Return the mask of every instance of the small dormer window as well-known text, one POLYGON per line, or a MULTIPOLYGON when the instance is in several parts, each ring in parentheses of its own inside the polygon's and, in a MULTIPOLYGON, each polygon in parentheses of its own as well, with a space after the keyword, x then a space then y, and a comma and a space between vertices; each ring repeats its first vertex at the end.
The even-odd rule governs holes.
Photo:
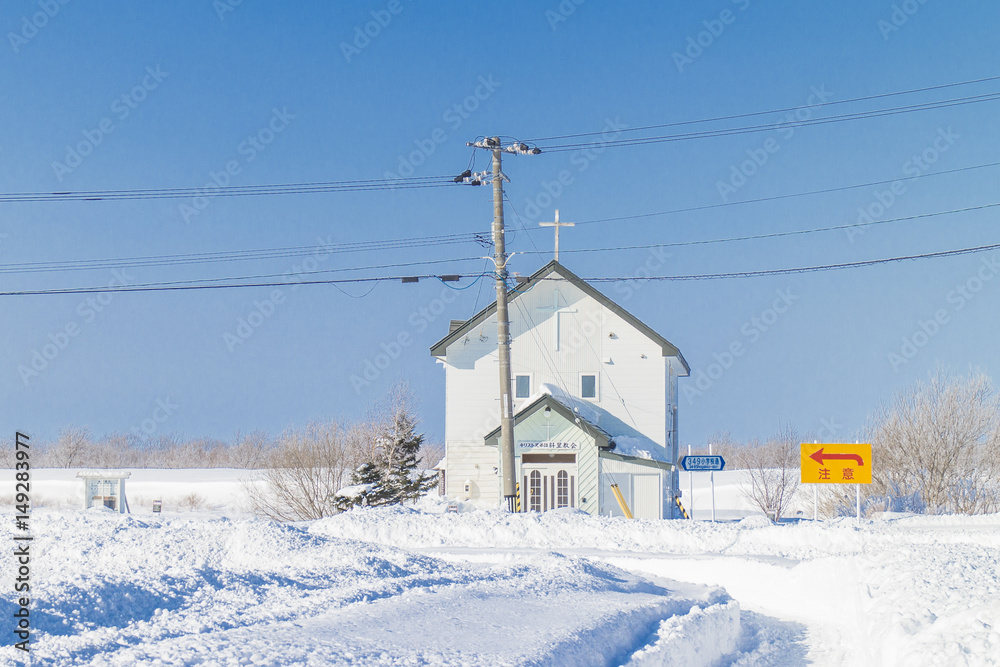
POLYGON ((581 374, 580 379, 580 394, 582 398, 593 399, 597 399, 597 378, 596 374, 581 374))

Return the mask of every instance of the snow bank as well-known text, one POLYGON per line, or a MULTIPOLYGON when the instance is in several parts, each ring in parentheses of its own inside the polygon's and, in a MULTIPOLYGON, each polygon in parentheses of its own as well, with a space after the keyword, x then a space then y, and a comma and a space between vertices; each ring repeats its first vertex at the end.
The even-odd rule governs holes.
MULTIPOLYGON (((406 508, 371 508, 318 521, 309 529, 316 534, 365 539, 424 551, 459 562, 499 562, 535 550, 551 550, 613 565, 653 580, 659 577, 722 587, 740 604, 744 628, 755 627, 756 637, 744 637, 736 654, 728 656, 737 664, 783 664, 781 655, 801 655, 801 661, 824 665, 998 665, 1000 657, 1000 516, 914 516, 864 521, 859 527, 853 519, 780 525, 753 518, 727 523, 684 521, 663 522, 592 517, 578 513, 510 514, 486 511, 440 515, 406 508)), ((702 644, 671 645, 683 624, 697 621, 675 616, 659 629, 660 638, 645 649, 649 655, 670 655, 665 664, 688 664, 676 656, 700 660, 702 644)), ((725 627, 724 616, 704 622, 715 627, 725 627)), ((733 634, 719 631, 716 640, 733 634)))
MULTIPOLYGON (((671 588, 605 564, 541 551, 501 563, 482 565, 455 563, 389 546, 322 535, 305 524, 282 524, 260 519, 125 516, 100 510, 34 513, 32 579, 33 665, 119 665, 168 664, 272 665, 489 664, 603 665, 626 660, 668 617, 729 598, 717 588, 687 585, 671 588)), ((0 663, 12 664, 17 654, 9 643, 0 648, 0 663)), ((15 605, 5 590, 0 613, 10 617, 15 605)), ((0 526, 0 539, 11 540, 11 521, 0 526)))
MULTIPOLYGON (((459 512, 445 512, 448 502, 426 497, 419 507, 362 508, 317 522, 282 524, 246 516, 239 507, 242 471, 135 471, 126 486, 135 514, 123 516, 106 510, 56 509, 58 501, 33 512, 32 617, 36 631, 33 658, 38 665, 145 665, 613 664, 847 665, 1000 665, 1000 515, 967 517, 886 514, 857 525, 853 519, 774 525, 756 515, 725 523, 598 518, 571 510, 513 515, 456 502, 459 512), (203 511, 171 510, 168 492, 182 498, 191 493, 205 498, 203 511), (161 493, 168 510, 161 517, 134 498, 161 493)), ((33 471, 32 490, 51 499, 83 491, 75 471, 33 471)), ((717 474, 717 503, 735 515, 740 472, 717 474)), ((1 507, 0 538, 10 544, 13 530, 10 507, 1 507)), ((708 492, 706 475, 694 477, 696 513, 708 492)), ((0 593, 0 615, 14 613, 13 586, 0 593)), ((0 649, 0 664, 13 664, 19 657, 7 641, 0 649)))
POLYGON ((664 665, 711 665, 735 649, 740 632, 740 607, 734 600, 725 603, 712 605, 704 609, 696 606, 687 614, 673 616, 661 622, 654 642, 633 654, 624 667, 660 667, 664 665))

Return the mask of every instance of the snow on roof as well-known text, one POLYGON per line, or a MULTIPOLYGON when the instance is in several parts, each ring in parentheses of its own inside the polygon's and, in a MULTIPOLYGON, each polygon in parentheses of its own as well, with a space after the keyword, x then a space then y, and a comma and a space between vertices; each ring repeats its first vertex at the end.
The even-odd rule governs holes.
POLYGON ((649 460, 671 463, 668 459, 664 448, 649 439, 620 435, 613 438, 615 444, 614 453, 620 455, 649 460))
POLYGON ((591 404, 575 397, 555 385, 542 382, 537 392, 524 401, 524 405, 530 405, 544 396, 549 395, 564 406, 595 426, 600 426, 602 412, 591 404))
MULTIPOLYGON (((605 411, 592 404, 571 395, 558 386, 543 382, 536 393, 525 399, 524 405, 530 406, 545 396, 549 396, 594 426, 606 430, 608 429, 600 424, 605 411)), ((614 453, 624 456, 669 463, 673 463, 669 459, 666 449, 647 437, 621 434, 617 435, 613 431, 609 431, 610 438, 615 444, 614 453)))
POLYGON ((131 475, 131 471, 115 470, 109 470, 91 469, 77 472, 76 477, 81 478, 117 479, 128 479, 131 475))

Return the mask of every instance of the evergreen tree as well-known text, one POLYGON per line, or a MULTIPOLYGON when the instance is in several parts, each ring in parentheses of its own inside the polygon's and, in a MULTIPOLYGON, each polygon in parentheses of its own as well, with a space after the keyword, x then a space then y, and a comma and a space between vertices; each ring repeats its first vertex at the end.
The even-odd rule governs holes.
POLYGON ((370 485, 369 490, 352 497, 337 496, 333 503, 340 512, 356 506, 382 506, 414 501, 437 485, 437 474, 419 471, 419 453, 425 437, 416 432, 417 420, 411 413, 405 392, 398 389, 393 401, 383 417, 368 433, 367 461, 353 472, 350 479, 350 486, 370 485))
POLYGON ((338 511, 345 511, 356 506, 376 506, 388 504, 389 497, 386 493, 383 472, 375 463, 367 462, 355 469, 351 475, 350 486, 370 485, 369 489, 353 496, 337 496, 333 502, 338 511))
POLYGON ((389 500, 387 504, 399 503, 415 500, 437 485, 437 474, 425 473, 419 470, 419 452, 425 436, 416 432, 416 420, 404 406, 397 406, 381 433, 381 443, 384 486, 389 500))

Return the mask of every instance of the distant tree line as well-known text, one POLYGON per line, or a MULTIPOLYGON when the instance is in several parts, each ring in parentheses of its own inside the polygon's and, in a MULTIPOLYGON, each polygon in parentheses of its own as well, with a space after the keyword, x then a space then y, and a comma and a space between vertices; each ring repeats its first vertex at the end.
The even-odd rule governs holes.
MULTIPOLYGON (((279 438, 271 438, 261 431, 246 435, 238 434, 230 441, 206 438, 187 439, 174 435, 151 436, 117 433, 95 438, 86 428, 66 427, 51 441, 41 441, 36 437, 32 438, 32 466, 43 468, 256 468, 263 459, 263 453, 277 445, 279 438)), ((0 466, 11 467, 10 462, 0 457, 0 466)))

